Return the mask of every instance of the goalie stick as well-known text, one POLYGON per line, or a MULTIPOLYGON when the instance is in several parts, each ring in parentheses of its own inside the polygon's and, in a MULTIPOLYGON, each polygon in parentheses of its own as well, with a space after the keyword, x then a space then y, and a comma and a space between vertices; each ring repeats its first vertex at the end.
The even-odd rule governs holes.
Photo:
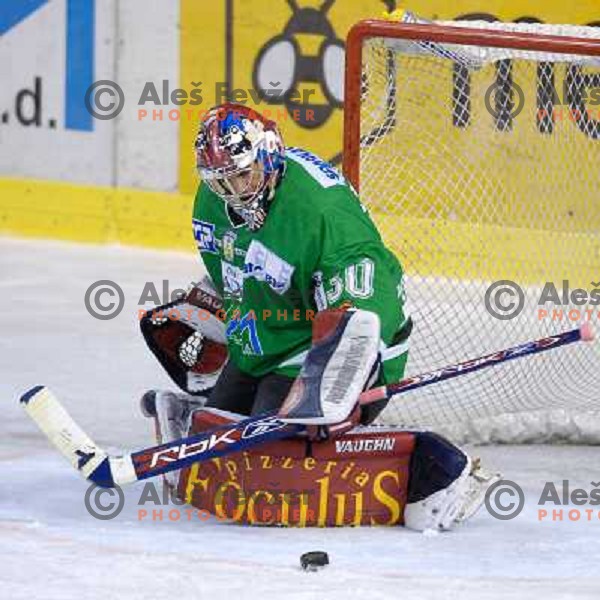
MULTIPOLYGON (((118 456, 111 455, 94 443, 88 435, 80 428, 48 388, 44 386, 36 386, 23 395, 20 400, 29 416, 34 420, 51 442, 84 477, 102 487, 114 487, 157 476, 170 471, 178 470, 196 462, 240 451, 264 442, 291 437, 306 431, 306 426, 286 423, 273 414, 245 419, 236 423, 131 453, 124 453, 118 456)), ((525 356, 532 355, 579 341, 593 341, 594 335, 589 321, 577 329, 529 342, 474 359, 448 366, 435 371, 403 379, 399 382, 367 390, 360 395, 359 403, 367 404, 415 389, 467 374, 525 356)))

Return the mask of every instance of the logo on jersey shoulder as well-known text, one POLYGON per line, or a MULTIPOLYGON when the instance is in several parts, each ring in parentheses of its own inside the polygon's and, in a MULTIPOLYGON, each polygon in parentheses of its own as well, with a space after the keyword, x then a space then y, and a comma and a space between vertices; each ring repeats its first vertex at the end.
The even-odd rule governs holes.
POLYGON ((395 438, 375 438, 371 439, 343 440, 336 441, 335 448, 337 453, 358 452, 391 452, 394 448, 396 440, 395 438))
POLYGON ((295 147, 288 147, 286 153, 286 157, 291 159, 303 166, 310 175, 319 182, 322 186, 326 188, 346 183, 344 177, 329 163, 308 151, 295 147))
POLYGON ((259 281, 263 281, 269 285, 277 294, 283 294, 290 288, 292 275, 293 275, 295 268, 269 249, 264 244, 254 239, 250 244, 246 256, 244 266, 244 276, 249 278, 252 277, 259 281))
POLYGON ((217 254, 218 252, 215 236, 215 225, 212 223, 206 222, 196 219, 192 219, 194 237, 197 243, 198 250, 217 254))

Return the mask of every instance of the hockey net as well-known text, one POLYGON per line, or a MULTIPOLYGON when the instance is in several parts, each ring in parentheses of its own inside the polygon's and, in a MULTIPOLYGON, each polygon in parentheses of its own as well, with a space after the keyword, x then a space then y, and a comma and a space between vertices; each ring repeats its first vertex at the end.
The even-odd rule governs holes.
MULTIPOLYGON (((565 279, 571 292, 579 287, 590 293, 600 279, 600 28, 471 22, 420 24, 367 21, 357 24, 349 34, 346 58, 344 172, 359 190, 362 202, 368 207, 388 246, 398 255, 406 272, 407 307, 416 324, 410 342, 408 376, 576 327, 581 320, 589 317, 600 330, 600 308, 592 302, 538 305, 545 282, 554 282, 561 297, 565 279), (518 283, 524 291, 523 310, 512 319, 495 319, 486 308, 485 297, 491 284, 504 279, 518 283)), ((582 344, 527 358, 403 395, 387 407, 383 419, 391 424, 435 428, 460 441, 493 442, 568 441, 595 443, 600 442, 600 354, 597 347, 582 344)), ((516 296, 490 295, 505 306, 516 296)), ((502 317, 509 314, 496 304, 502 317)))

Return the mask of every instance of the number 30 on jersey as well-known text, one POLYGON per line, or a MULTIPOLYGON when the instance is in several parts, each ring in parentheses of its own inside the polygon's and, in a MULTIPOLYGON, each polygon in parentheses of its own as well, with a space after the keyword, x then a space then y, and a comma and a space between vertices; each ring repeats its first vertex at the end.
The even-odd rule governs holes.
POLYGON ((318 310, 323 310, 339 301, 344 293, 352 297, 359 299, 368 299, 374 294, 374 276, 375 266, 373 261, 367 257, 358 262, 347 266, 344 270, 324 281, 323 274, 321 271, 314 273, 313 278, 315 289, 315 300, 318 310))

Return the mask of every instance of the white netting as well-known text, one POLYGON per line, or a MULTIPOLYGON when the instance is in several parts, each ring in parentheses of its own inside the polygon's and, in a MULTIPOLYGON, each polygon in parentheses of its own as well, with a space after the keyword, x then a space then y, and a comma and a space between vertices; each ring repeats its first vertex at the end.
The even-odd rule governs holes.
MULTIPOLYGON (((591 291, 600 279, 600 65, 596 57, 497 48, 438 44, 375 37, 363 44, 361 117, 360 194, 388 244, 401 259, 407 275, 408 306, 415 322, 407 374, 419 373, 577 326, 577 313, 567 313, 574 308, 600 325, 597 305, 537 305, 544 282, 555 281, 561 294, 562 280, 569 280, 569 287, 591 291), (512 320, 496 320, 486 310, 483 297, 491 282, 506 279, 519 283, 525 291, 525 308, 512 320), (563 310, 563 319, 540 318, 538 308, 563 310)), ((570 440, 583 425, 582 441, 600 440, 600 352, 581 343, 410 393, 391 403, 384 413, 386 422, 435 427, 463 439, 468 432, 482 431, 481 439, 526 439, 521 423, 542 428, 536 439, 554 439, 551 415, 558 415, 559 430, 570 440)), ((448 27, 459 25, 600 39, 600 31, 594 28, 453 22, 448 27)))

